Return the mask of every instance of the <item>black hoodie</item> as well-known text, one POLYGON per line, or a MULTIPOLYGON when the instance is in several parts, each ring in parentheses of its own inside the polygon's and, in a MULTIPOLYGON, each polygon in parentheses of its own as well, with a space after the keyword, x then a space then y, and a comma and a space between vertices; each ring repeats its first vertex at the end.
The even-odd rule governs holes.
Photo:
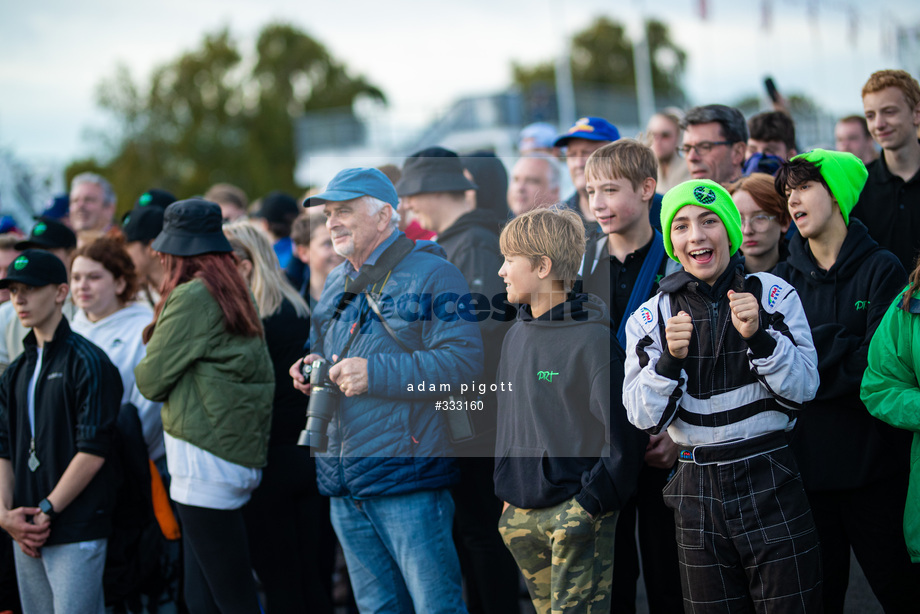
POLYGON ((573 497, 593 516, 620 509, 635 489, 646 436, 629 424, 622 402, 623 353, 613 336, 606 307, 595 296, 577 294, 538 318, 532 318, 529 305, 519 311, 518 320, 505 337, 498 377, 507 389, 498 393, 499 418, 496 448, 495 491, 498 497, 518 507, 529 509, 552 507, 573 497))
POLYGON ((856 488, 888 475, 900 462, 906 469, 909 440, 899 436, 895 431, 870 415, 860 399, 859 392, 862 377, 867 365, 869 343, 882 317, 906 281, 906 273, 896 257, 870 237, 864 224, 851 216, 847 234, 834 265, 827 272, 818 266, 804 238, 796 232, 791 241, 789 258, 774 269, 774 273, 790 282, 798 291, 810 325, 818 358, 820 385, 816 397, 800 415, 792 440, 792 447, 800 467, 806 489, 817 490, 856 488))
MULTIPOLYGON (((459 217, 450 227, 438 234, 436 241, 445 251, 448 260, 457 267, 466 280, 474 297, 481 295, 491 303, 491 315, 478 322, 483 342, 484 356, 482 381, 488 385, 492 383, 498 365, 503 339, 514 318, 515 308, 507 302, 505 285, 498 272, 504 262, 499 247, 499 220, 492 211, 475 209, 459 217)), ((485 411, 471 414, 476 433, 481 436, 457 449, 458 454, 470 456, 492 456, 495 425, 495 405, 494 394, 488 392, 481 397, 485 411)), ((487 305, 480 303, 480 309, 485 309, 487 305)))

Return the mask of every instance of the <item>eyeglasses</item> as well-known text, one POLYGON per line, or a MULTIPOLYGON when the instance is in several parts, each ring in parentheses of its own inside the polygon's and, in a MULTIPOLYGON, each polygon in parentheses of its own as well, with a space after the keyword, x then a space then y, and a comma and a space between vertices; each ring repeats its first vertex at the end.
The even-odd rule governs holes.
POLYGON ((713 142, 706 141, 693 145, 684 145, 677 150, 685 157, 690 154, 691 150, 695 150, 698 155, 702 156, 708 154, 712 149, 714 147, 718 145, 731 145, 734 143, 730 141, 725 141, 713 142))
POLYGON ((750 223, 751 228, 756 231, 761 232, 767 230, 771 221, 778 217, 774 215, 767 215, 761 214, 749 218, 741 217, 741 227, 744 228, 745 224, 750 223))

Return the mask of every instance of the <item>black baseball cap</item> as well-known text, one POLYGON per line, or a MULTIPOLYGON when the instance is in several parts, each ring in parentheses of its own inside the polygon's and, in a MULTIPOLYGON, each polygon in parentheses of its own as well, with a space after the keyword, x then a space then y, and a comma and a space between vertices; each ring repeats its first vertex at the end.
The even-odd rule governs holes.
POLYGON ((76 247, 77 241, 75 233, 61 222, 45 216, 37 217, 37 223, 32 229, 28 238, 15 244, 13 249, 22 250, 34 248, 52 249, 59 248, 71 249, 76 247))
POLYGON ((285 193, 278 191, 274 191, 263 197, 260 209, 254 216, 263 218, 270 223, 290 224, 299 214, 300 209, 295 199, 291 196, 285 193))
POLYGON ((148 243, 156 238, 163 229, 164 219, 164 209, 157 206, 148 206, 143 208, 137 208, 133 210, 126 216, 123 231, 128 243, 138 241, 148 243))
POLYGON ((62 284, 68 281, 66 268, 61 260, 49 252, 39 249, 27 249, 20 254, 9 267, 7 277, 0 280, 0 289, 8 288, 11 283, 18 282, 35 287, 40 287, 52 284, 62 284))
POLYGON ((177 200, 175 196, 171 193, 161 189, 153 188, 145 192, 139 196, 135 204, 135 208, 156 207, 163 209, 177 200))

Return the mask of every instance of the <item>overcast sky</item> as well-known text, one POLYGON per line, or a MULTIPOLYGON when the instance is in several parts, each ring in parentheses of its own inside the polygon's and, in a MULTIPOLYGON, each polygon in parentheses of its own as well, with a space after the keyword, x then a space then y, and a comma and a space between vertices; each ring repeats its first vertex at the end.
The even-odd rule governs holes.
POLYGON ((88 128, 104 126, 105 117, 96 109, 95 90, 100 81, 113 74, 118 63, 126 64, 135 78, 145 84, 152 68, 198 46, 204 34, 228 26, 244 53, 251 53, 258 30, 272 20, 290 21, 323 43, 355 73, 361 73, 385 91, 395 116, 424 124, 459 96, 500 91, 510 83, 511 61, 530 63, 555 57, 563 40, 601 14, 625 22, 634 33, 643 14, 669 23, 673 37, 690 55, 685 87, 693 103, 733 102, 746 93, 761 93, 763 76, 771 73, 782 91, 806 93, 835 114, 861 111, 859 90, 871 71, 896 65, 893 56, 882 53, 884 30, 894 23, 920 24, 920 3, 909 0, 877 0, 871 3, 839 0, 818 0, 818 19, 808 13, 805 2, 774 0, 772 30, 761 28, 761 0, 707 0, 709 16, 705 22, 698 17, 699 0, 616 1, 608 0, 472 0, 438 3, 413 0, 319 2, 312 0, 162 0, 152 4, 105 0, 23 2, 16 0, 0 0, 0 146, 24 160, 61 162, 92 153, 99 147, 86 133, 88 128), (846 5, 858 6, 858 40, 853 45, 846 5))

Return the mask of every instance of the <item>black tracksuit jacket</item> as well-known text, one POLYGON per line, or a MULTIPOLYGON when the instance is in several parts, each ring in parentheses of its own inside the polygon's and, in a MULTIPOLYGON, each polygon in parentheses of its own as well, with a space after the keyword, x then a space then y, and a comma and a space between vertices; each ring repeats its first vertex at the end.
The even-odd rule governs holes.
MULTIPOLYGON (((37 347, 34 332, 30 332, 24 340, 24 351, 8 368, 0 379, 0 457, 11 460, 15 479, 13 507, 34 507, 51 492, 78 451, 104 457, 110 456, 123 389, 120 373, 100 348, 71 330, 66 318, 62 318, 52 340, 44 345, 42 364, 35 391, 35 426, 36 454, 40 463, 36 471, 30 471, 28 465, 32 435, 28 417, 28 390, 37 360, 37 347)), ((116 485, 112 472, 112 463, 107 461, 83 491, 53 521, 47 545, 71 543, 108 537, 111 527, 111 513, 114 506, 116 485)))

